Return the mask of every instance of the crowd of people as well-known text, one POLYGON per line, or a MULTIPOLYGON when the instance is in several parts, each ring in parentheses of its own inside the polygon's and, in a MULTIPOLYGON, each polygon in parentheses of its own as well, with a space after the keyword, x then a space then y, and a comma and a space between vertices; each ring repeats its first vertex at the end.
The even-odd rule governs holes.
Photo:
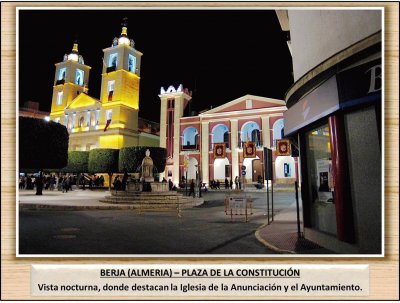
MULTIPOLYGON (((53 174, 42 177, 43 189, 52 191, 56 189, 59 191, 66 192, 72 190, 72 185, 80 185, 82 189, 85 189, 86 184, 90 189, 104 187, 104 183, 105 181, 103 175, 80 175, 79 180, 77 175, 68 174, 59 176, 53 174)), ((19 178, 19 189, 31 190, 36 189, 36 184, 39 177, 35 175, 24 175, 19 178)), ((125 191, 130 178, 126 172, 122 177, 118 175, 114 178, 113 185, 114 190, 125 191)), ((240 179, 237 175, 234 180, 225 178, 224 185, 225 190, 242 189, 241 177, 240 179)), ((194 180, 191 180, 186 186, 186 180, 184 176, 179 183, 179 188, 189 188, 189 195, 194 193, 196 184, 194 180)), ((218 180, 211 180, 209 187, 212 189, 221 189, 221 182, 218 180)), ((166 180, 165 178, 160 182, 168 183, 169 190, 177 190, 178 188, 174 184, 171 179, 166 180)), ((260 175, 256 187, 260 189, 263 187, 263 181, 260 175)), ((203 191, 208 191, 204 184, 200 179, 199 182, 203 191)))
MULTIPOLYGON (((234 181, 231 179, 225 178, 224 184, 224 188, 227 189, 233 190, 234 189, 241 189, 242 187, 241 179, 237 176, 236 176, 234 181)), ((221 189, 221 182, 218 180, 211 180, 210 183, 210 188, 213 189, 221 189)))
MULTIPOLYGON (((72 190, 74 185, 80 185, 84 190, 86 185, 91 189, 94 187, 104 187, 104 178, 101 174, 100 176, 94 175, 85 176, 83 175, 79 176, 71 174, 65 174, 59 176, 55 174, 51 174, 45 175, 42 178, 43 189, 51 191, 57 190, 65 193, 72 190)), ((21 175, 19 179, 19 190, 35 190, 37 186, 40 181, 38 174, 33 174, 31 175, 21 175)))

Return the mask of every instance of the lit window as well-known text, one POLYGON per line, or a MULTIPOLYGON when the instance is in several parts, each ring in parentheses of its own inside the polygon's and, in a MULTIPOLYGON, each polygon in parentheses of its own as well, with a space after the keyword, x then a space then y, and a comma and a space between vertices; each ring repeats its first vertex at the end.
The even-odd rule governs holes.
POLYGON ((114 54, 110 54, 109 58, 108 67, 115 67, 116 69, 117 65, 117 53, 112 53, 114 54))
POLYGON ((65 80, 66 74, 66 68, 61 68, 59 71, 58 80, 65 80))
POLYGON ((114 88, 115 81, 113 80, 109 81, 108 82, 108 101, 112 101, 113 96, 114 88))
POLYGON ((106 113, 106 120, 111 120, 112 118, 112 110, 107 110, 106 113))
POLYGON ((134 55, 129 54, 128 61, 128 71, 131 72, 135 73, 136 67, 136 57, 132 56, 134 55))
POLYGON ((70 53, 68 56, 68 60, 77 61, 78 61, 78 55, 74 53, 70 53))
POLYGON ((84 116, 80 116, 82 117, 79 119, 79 122, 78 127, 83 127, 84 125, 84 116))
POLYGON ((98 108, 96 111, 96 125, 100 124, 99 123, 100 114, 100 110, 98 108))
POLYGON ((61 91, 62 92, 58 92, 57 95, 57 105, 61 105, 62 103, 63 96, 63 92, 61 91))
POLYGON ((87 124, 88 127, 90 122, 91 112, 89 111, 87 111, 87 120, 86 118, 87 122, 86 124, 87 124))
POLYGON ((84 73, 82 70, 78 69, 76 71, 75 84, 81 85, 82 87, 83 83, 84 73))
POLYGON ((76 119, 76 113, 73 113, 72 119, 72 123, 71 128, 75 127, 76 119))
POLYGON ((130 40, 126 37, 120 37, 118 40, 118 45, 130 45, 130 40))
POLYGON ((107 88, 108 93, 111 93, 109 92, 114 91, 115 80, 110 80, 112 81, 108 81, 108 90, 107 88))

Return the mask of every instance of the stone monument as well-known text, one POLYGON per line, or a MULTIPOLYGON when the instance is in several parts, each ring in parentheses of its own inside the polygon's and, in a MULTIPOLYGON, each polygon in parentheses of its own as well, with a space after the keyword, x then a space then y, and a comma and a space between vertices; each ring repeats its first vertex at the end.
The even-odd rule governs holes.
POLYGON ((153 172, 154 164, 153 160, 150 156, 150 151, 148 148, 146 151, 140 167, 140 180, 136 180, 129 182, 125 191, 111 191, 111 196, 107 196, 100 200, 99 202, 117 204, 130 204, 130 208, 137 208, 141 211, 158 209, 163 210, 167 209, 176 210, 180 217, 180 209, 183 208, 193 207, 201 204, 205 201, 201 198, 197 198, 189 197, 175 191, 170 191, 168 182, 154 182, 153 172))
POLYGON ((148 148, 145 153, 146 156, 143 158, 141 166, 141 179, 144 179, 145 182, 154 182, 153 171, 154 164, 152 159, 150 156, 150 151, 148 148))

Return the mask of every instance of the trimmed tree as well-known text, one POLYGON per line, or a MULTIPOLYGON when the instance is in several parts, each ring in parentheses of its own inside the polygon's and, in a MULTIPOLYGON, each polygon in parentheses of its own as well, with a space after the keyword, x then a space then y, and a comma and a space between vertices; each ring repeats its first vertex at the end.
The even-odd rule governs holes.
POLYGON ((67 166, 63 168, 64 173, 65 172, 78 173, 87 173, 88 171, 88 167, 89 151, 71 151, 69 152, 68 153, 68 161, 67 166))
POLYGON ((36 181, 36 195, 42 195, 43 183, 43 169, 61 169, 67 165, 69 136, 68 132, 65 126, 55 122, 32 118, 24 117, 19 117, 19 170, 30 169, 40 170, 40 174, 36 181))
POLYGON ((136 147, 127 147, 121 148, 119 155, 119 172, 130 172, 132 173, 139 172, 142 161, 145 156, 146 151, 148 148, 150 152, 150 156, 152 159, 154 164, 153 173, 160 173, 164 171, 166 165, 167 151, 165 148, 157 147, 138 146, 136 147))
MULTIPOLYGON (((81 176, 81 174, 87 173, 88 171, 88 167, 89 151, 71 151, 69 152, 68 153, 68 162, 67 166, 62 169, 63 172, 78 173, 77 184, 79 187, 81 176)), ((83 183, 83 189, 85 189, 85 183, 83 183)))
POLYGON ((112 177, 113 173, 118 172, 118 163, 119 149, 104 149, 100 148, 98 149, 94 149, 89 152, 88 169, 90 173, 107 173, 109 177, 109 189, 111 192, 111 185, 112 177))

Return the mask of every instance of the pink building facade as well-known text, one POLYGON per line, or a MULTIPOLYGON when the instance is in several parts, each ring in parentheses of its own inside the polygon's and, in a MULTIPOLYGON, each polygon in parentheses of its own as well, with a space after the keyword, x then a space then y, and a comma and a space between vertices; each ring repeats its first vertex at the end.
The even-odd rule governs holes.
POLYGON ((284 101, 275 99, 249 95, 244 96, 212 109, 202 112, 196 116, 184 116, 185 110, 191 99, 191 94, 180 86, 176 89, 171 86, 166 91, 163 87, 159 96, 161 100, 160 133, 160 146, 167 148, 167 166, 162 176, 178 184, 183 177, 188 180, 199 178, 203 183, 210 184, 211 180, 217 180, 223 183, 226 179, 233 180, 238 176, 245 185, 256 184, 261 177, 264 181, 264 147, 271 148, 273 156, 273 182, 279 184, 289 184, 298 179, 298 166, 297 159, 290 156, 275 156, 276 140, 282 138, 284 124, 283 113, 287 109, 284 101), (244 158, 243 153, 244 142, 254 142, 256 147, 256 155, 252 158, 244 158), (225 148, 225 157, 217 157, 214 151, 215 144, 223 144, 225 148), (241 172, 245 166, 245 175, 241 172))

